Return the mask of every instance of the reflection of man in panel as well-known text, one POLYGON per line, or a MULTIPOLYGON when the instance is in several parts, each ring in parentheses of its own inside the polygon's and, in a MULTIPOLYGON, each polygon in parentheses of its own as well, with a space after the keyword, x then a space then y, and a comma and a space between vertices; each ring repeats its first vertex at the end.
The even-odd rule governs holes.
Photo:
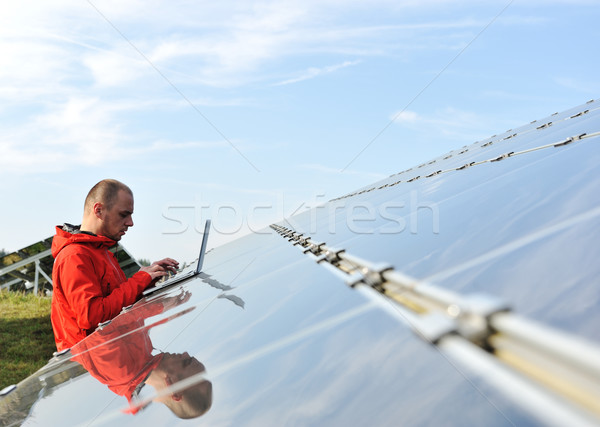
POLYGON ((212 402, 212 383, 206 380, 204 380, 190 387, 183 390, 170 392, 168 388, 177 382, 205 371, 204 365, 186 352, 182 354, 174 354, 164 353, 160 363, 150 373, 145 383, 152 386, 161 395, 154 400, 165 404, 174 414, 180 418, 193 418, 201 416, 210 409, 212 402))
POLYGON ((134 202, 131 190, 124 184, 115 180, 102 180, 92 188, 86 198, 84 206, 84 214, 81 226, 75 226, 68 224, 57 226, 52 245, 52 254, 55 259, 52 276, 53 284, 53 294, 51 318, 58 351, 69 348, 90 334, 99 324, 115 317, 123 307, 133 304, 152 282, 176 269, 178 265, 177 261, 167 258, 142 268, 128 280, 109 248, 115 245, 133 224, 132 218, 134 202))
POLYGON ((90 374, 116 394, 126 397, 130 405, 129 413, 136 413, 150 401, 146 402, 145 396, 157 396, 153 400, 165 404, 178 418, 196 418, 210 409, 212 402, 212 383, 199 377, 191 386, 178 391, 177 382, 205 372, 205 366, 187 353, 177 354, 155 352, 148 333, 151 328, 191 311, 191 308, 148 326, 144 325, 143 319, 157 314, 188 299, 189 295, 184 295, 154 302, 133 308, 117 317, 108 325, 92 334, 87 338, 71 348, 72 358, 83 366, 90 374), (148 385, 154 387, 155 393, 148 392, 143 386, 148 385))

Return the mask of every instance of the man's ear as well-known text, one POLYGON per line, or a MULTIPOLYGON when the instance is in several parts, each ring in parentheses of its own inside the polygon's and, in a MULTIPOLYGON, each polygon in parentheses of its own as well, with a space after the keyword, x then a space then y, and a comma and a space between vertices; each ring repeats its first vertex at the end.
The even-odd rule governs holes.
MULTIPOLYGON (((172 400, 177 402, 182 400, 182 395, 176 392, 174 394, 173 392, 170 396, 172 400)), ((164 379, 164 380, 166 387, 171 387, 173 383, 169 375, 165 374, 164 379)))
POLYGON ((93 206, 92 210, 95 216, 100 219, 103 219, 103 215, 105 211, 103 204, 99 202, 96 202, 93 206))

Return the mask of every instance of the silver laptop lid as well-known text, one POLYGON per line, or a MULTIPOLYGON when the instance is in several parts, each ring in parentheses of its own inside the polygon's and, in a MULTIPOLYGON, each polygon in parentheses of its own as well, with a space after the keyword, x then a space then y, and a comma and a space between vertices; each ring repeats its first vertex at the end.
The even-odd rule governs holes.
POLYGON ((208 238, 209 233, 211 225, 211 221, 209 218, 207 221, 206 219, 203 235, 203 237, 200 250, 196 272, 197 274, 201 272, 203 264, 208 238))
POLYGON ((204 232, 197 263, 195 270, 190 270, 186 273, 178 273, 162 282, 158 282, 155 286, 150 287, 143 291, 143 295, 147 295, 156 291, 183 281, 185 279, 198 275, 202 270, 205 253, 211 224, 211 220, 210 219, 205 222, 204 232))

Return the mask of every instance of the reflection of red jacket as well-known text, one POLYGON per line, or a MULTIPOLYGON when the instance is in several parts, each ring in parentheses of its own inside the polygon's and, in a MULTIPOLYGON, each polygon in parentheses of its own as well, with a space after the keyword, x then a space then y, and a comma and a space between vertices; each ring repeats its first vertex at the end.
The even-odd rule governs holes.
POLYGON ((52 244, 52 254, 55 259, 52 276, 53 284, 53 294, 51 318, 58 351, 71 347, 93 331, 99 323, 112 319, 121 311, 122 307, 133 304, 152 280, 149 274, 142 272, 137 272, 128 280, 119 266, 115 256, 107 249, 117 243, 106 237, 82 233, 72 234, 57 225, 52 244))
POLYGON ((124 396, 131 402, 132 395, 137 386, 145 380, 148 375, 158 364, 162 360, 163 354, 152 355, 153 349, 152 343, 148 335, 149 329, 168 320, 164 319, 150 325, 144 325, 144 319, 163 311, 162 304, 147 306, 142 306, 120 315, 111 323, 70 348, 73 355, 72 359, 82 364, 89 373, 102 383, 108 386, 114 393, 124 396))

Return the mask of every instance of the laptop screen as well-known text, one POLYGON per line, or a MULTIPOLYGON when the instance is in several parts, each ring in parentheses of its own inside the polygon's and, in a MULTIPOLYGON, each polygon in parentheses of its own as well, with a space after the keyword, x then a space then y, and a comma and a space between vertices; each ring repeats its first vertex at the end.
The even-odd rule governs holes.
POLYGON ((211 219, 205 221, 204 231, 201 245, 198 257, 198 261, 194 270, 190 270, 185 273, 180 272, 162 282, 160 282, 153 286, 144 290, 143 295, 147 295, 156 291, 183 281, 185 279, 198 275, 202 270, 205 253, 211 224, 211 219))
POLYGON ((196 273, 198 274, 201 272, 203 264, 208 238, 209 233, 211 225, 211 220, 209 219, 207 220, 206 220, 204 229, 202 242, 198 259, 198 263, 196 269, 196 273))

